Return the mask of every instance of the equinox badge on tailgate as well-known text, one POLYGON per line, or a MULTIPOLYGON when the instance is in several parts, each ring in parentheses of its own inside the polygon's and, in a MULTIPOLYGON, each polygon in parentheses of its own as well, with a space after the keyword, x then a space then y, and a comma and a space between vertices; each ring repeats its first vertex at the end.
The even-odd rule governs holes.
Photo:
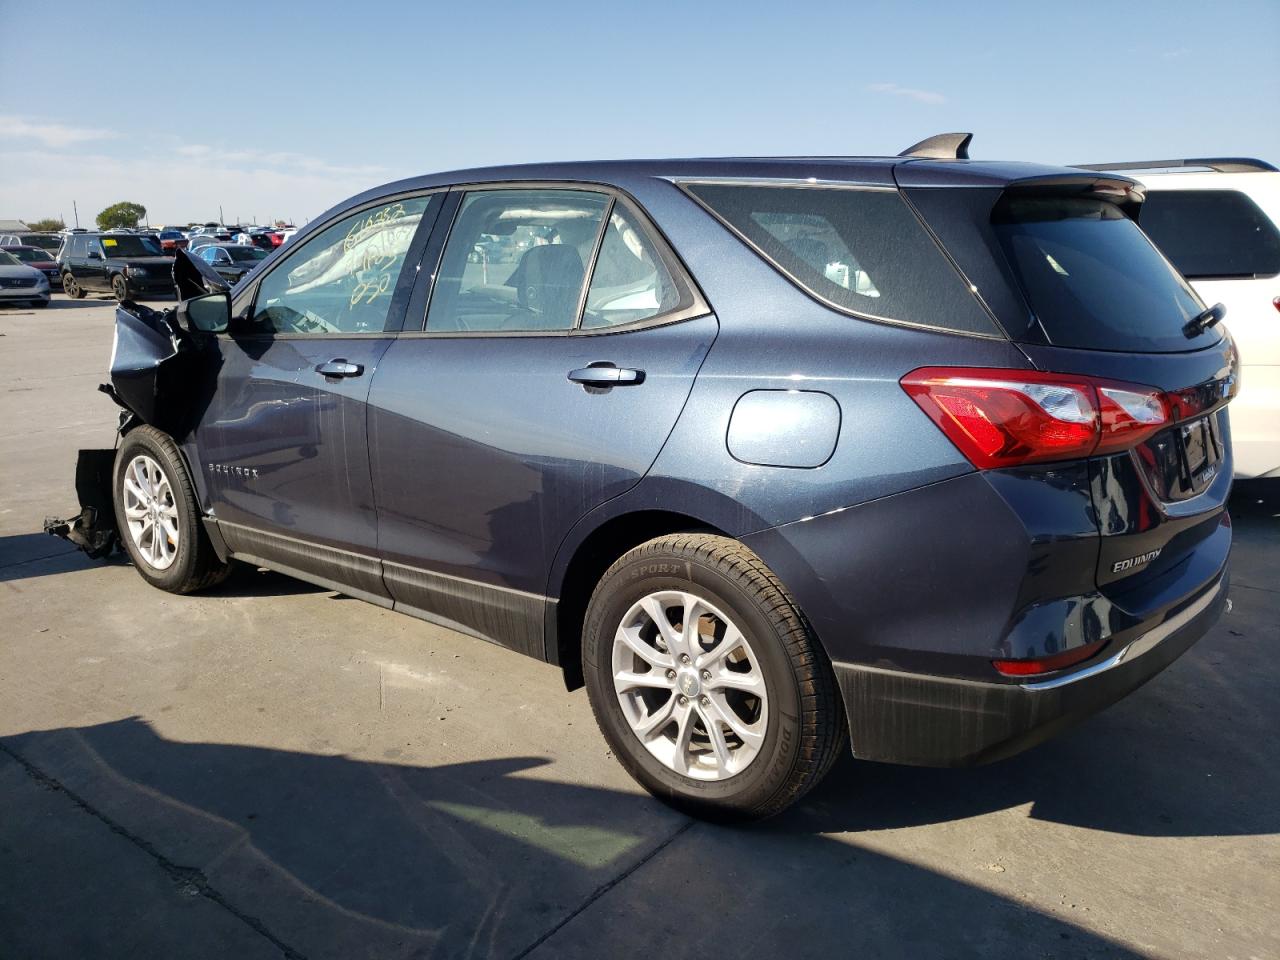
POLYGON ((1114 563, 1112 569, 1114 574, 1149 562, 1157 558, 1162 551, 1162 548, 1158 548, 1149 552, 1114 563))

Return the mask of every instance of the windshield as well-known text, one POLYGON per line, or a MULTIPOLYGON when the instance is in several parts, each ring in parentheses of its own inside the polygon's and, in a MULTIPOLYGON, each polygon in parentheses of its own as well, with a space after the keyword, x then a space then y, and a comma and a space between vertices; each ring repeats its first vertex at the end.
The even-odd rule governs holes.
POLYGON ((7 266, 19 266, 21 265, 20 261, 6 251, 0 251, 0 265, 7 266))
POLYGON ((1190 339, 1181 332, 1184 324, 1205 309, 1201 301, 1134 223, 1110 202, 1079 198, 1010 198, 1001 201, 993 217, 994 229, 1019 280, 1028 301, 1051 344, 1073 348, 1142 352, 1176 352, 1197 349, 1217 342, 1220 334, 1211 328, 1190 339))
POLYGON ((24 247, 4 251, 15 258, 24 262, 49 262, 51 259, 47 251, 35 248, 24 247))
POLYGON ((265 258, 266 252, 255 247, 234 247, 230 248, 226 248, 233 261, 240 262, 254 262, 265 258))
POLYGON ((100 239, 105 253, 109 257, 127 257, 154 256, 162 255, 162 251, 156 242, 149 237, 132 235, 120 235, 116 236, 105 236, 100 239))

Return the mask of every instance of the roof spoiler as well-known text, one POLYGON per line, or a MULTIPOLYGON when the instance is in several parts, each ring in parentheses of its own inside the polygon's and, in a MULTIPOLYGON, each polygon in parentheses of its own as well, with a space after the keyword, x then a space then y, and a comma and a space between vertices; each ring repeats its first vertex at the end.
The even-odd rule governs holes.
POLYGON ((906 158, 947 159, 969 159, 968 147, 973 137, 973 133, 961 132, 939 134, 925 139, 913 145, 897 155, 906 158))
POLYGON ((1223 173, 1260 172, 1277 172, 1276 167, 1264 161, 1251 158, 1231 157, 1229 158, 1195 158, 1092 164, 1073 164, 1077 168, 1098 171, 1151 170, 1169 168, 1204 168, 1223 173))

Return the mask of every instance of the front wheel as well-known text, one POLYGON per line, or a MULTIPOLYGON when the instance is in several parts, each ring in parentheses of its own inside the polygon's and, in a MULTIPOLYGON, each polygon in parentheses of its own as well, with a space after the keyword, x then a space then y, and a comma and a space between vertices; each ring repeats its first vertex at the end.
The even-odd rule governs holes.
POLYGON ((122 441, 116 456, 113 490, 117 528, 123 546, 144 579, 162 590, 183 594, 210 587, 226 579, 231 566, 219 560, 201 524, 199 507, 184 462, 172 439, 149 425, 131 430, 122 441))
POLYGON ((776 814, 798 800, 825 775, 843 748, 847 736, 840 699, 830 664, 792 599, 761 559, 737 540, 705 534, 675 534, 650 541, 625 554, 604 574, 589 603, 583 635, 584 677, 599 726, 622 765, 651 793, 681 810, 712 819, 759 819, 776 814))
POLYGON ((111 284, 112 292, 116 300, 122 302, 130 299, 130 292, 127 280, 123 275, 118 274, 112 277, 111 284))

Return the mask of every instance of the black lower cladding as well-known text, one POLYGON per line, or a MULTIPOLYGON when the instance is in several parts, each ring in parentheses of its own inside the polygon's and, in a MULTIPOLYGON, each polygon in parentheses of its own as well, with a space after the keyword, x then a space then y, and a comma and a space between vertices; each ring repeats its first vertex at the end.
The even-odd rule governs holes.
MULTIPOLYGON (((1193 615, 1148 650, 1090 674, 1086 666, 1074 680, 1038 689, 1031 683, 991 683, 910 673, 857 664, 833 663, 850 725, 853 752, 858 758, 924 766, 966 766, 999 760, 1034 746, 1124 697, 1165 668, 1195 643, 1221 615, 1227 602, 1229 575, 1226 569, 1203 590, 1147 628, 1154 631, 1203 604, 1193 615)), ((1114 638, 1098 662, 1104 662, 1130 643, 1141 646, 1141 632, 1124 640, 1114 638)), ((1058 679, 1053 675, 1037 681, 1058 679)))

